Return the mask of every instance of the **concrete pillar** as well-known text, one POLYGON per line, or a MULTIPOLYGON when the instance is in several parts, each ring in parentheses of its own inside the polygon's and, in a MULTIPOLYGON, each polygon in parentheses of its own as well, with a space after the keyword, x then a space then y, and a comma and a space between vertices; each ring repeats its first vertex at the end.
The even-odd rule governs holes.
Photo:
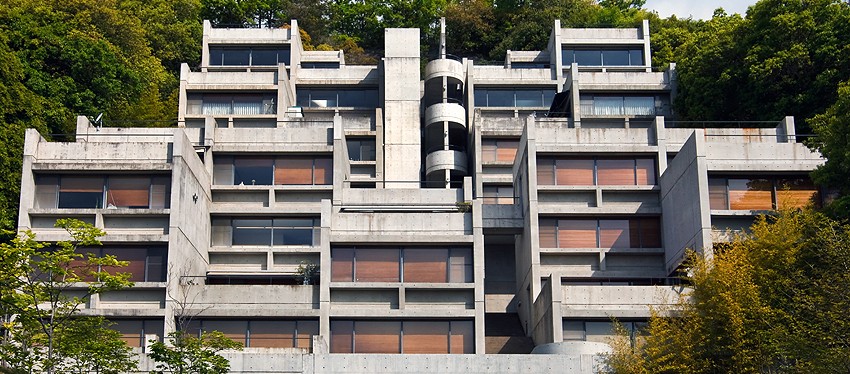
POLYGON ((385 148, 384 159, 384 179, 387 183, 386 188, 419 188, 420 172, 422 165, 421 153, 420 106, 421 95, 420 88, 420 29, 385 29, 384 85, 384 144, 385 148))
POLYGON ((570 78, 571 82, 570 87, 572 118, 573 118, 574 128, 581 128, 581 116, 580 95, 579 80, 578 63, 572 63, 570 67, 570 78))

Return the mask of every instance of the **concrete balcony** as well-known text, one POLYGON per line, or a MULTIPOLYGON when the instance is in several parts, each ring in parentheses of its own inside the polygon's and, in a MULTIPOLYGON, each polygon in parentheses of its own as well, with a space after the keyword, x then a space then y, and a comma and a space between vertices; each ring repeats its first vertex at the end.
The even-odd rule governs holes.
POLYGON ((208 285, 204 286, 192 286, 202 288, 190 308, 201 310, 204 317, 221 316, 228 316, 236 314, 244 316, 273 316, 278 317, 283 315, 294 316, 307 316, 315 314, 318 310, 319 304, 319 286, 306 285, 208 285))
POLYGON ((454 170, 463 173, 467 173, 468 167, 467 155, 463 152, 451 150, 439 150, 431 153, 426 158, 426 174, 443 170, 454 170))
POLYGON ((446 121, 466 126, 466 112, 464 107, 457 103, 438 103, 427 107, 425 114, 426 125, 429 125, 446 121))
POLYGON ((579 286, 563 285, 562 290, 562 311, 563 317, 579 317, 608 318, 612 317, 623 318, 645 318, 650 316, 650 307, 673 308, 688 289, 683 286, 676 285, 666 286, 579 286))
MULTIPOLYGON (((230 89, 239 90, 246 89, 258 89, 265 90, 274 89, 278 82, 278 71, 221 71, 195 72, 187 71, 185 77, 188 85, 187 89, 193 90, 230 89)), ((276 70, 278 67, 270 67, 276 70)))
POLYGON ((429 62, 426 66, 425 77, 425 81, 435 78, 439 78, 444 76, 452 78, 457 81, 456 83, 463 84, 465 80, 464 77, 464 67, 462 62, 452 59, 437 59, 429 62))

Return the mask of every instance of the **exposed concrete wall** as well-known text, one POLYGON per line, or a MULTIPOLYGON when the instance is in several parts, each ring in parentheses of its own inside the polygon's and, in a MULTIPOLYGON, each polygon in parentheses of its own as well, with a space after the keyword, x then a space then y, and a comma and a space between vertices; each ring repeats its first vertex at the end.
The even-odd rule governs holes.
MULTIPOLYGON (((418 182, 420 178, 421 163, 420 106, 420 62, 419 29, 385 29, 384 79, 383 86, 385 100, 384 105, 384 180, 391 182, 418 182)), ((419 183, 390 183, 385 188, 419 188, 419 183)))
POLYGON ((665 250, 665 267, 669 274, 680 264, 686 249, 702 250, 711 247, 711 230, 705 146, 703 130, 696 129, 691 136, 668 166, 667 170, 660 178, 662 209, 663 242, 665 250))
POLYGON ((526 334, 530 336, 533 328, 533 303, 540 291, 540 257, 539 252, 537 180, 536 171, 536 130, 534 118, 528 117, 523 135, 520 140, 513 170, 515 195, 519 196, 520 206, 523 216, 523 230, 516 243, 517 311, 526 334))
POLYGON ((601 286, 567 285, 561 287, 562 297, 562 317, 579 318, 650 318, 650 307, 655 307, 657 311, 665 312, 675 307, 687 289, 680 285, 662 286, 601 286))
MULTIPOLYGON (((183 278, 188 277, 205 276, 208 265, 208 250, 210 246, 210 235, 211 177, 197 156, 192 145, 182 131, 176 131, 173 144, 174 154, 172 161, 174 169, 172 176, 171 197, 171 211, 169 233, 168 272, 168 292, 169 298, 166 302, 166 315, 170 316, 181 313, 180 309, 191 306, 186 303, 196 295, 185 294, 195 291, 185 287, 188 283, 202 282, 202 278, 183 278)), ((167 317, 165 333, 175 330, 174 320, 167 317)))
POLYGON ((532 332, 532 336, 536 345, 558 342, 563 340, 562 316, 561 311, 561 285, 560 276, 556 274, 550 274, 546 279, 537 298, 534 303, 534 326, 532 332))
MULTIPOLYGON (((302 354, 293 353, 294 349, 257 349, 251 348, 241 352, 223 352, 223 356, 230 360, 230 373, 301 373, 305 374, 320 373, 423 373, 428 372, 451 373, 576 373, 587 374, 596 373, 600 369, 598 356, 588 353, 592 351, 596 352, 600 350, 589 350, 587 354, 544 354, 522 355, 459 355, 424 354, 398 355, 372 354, 302 354)), ((139 373, 144 373, 154 368, 155 363, 143 356, 139 373)))

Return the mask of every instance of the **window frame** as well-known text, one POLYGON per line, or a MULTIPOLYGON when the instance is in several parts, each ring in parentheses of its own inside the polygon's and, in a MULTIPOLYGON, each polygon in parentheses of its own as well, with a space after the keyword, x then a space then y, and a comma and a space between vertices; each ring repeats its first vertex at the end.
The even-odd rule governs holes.
POLYGON ((474 259, 472 253, 472 248, 456 246, 411 246, 389 247, 361 246, 340 246, 331 249, 331 263, 332 271, 331 282, 354 283, 416 283, 449 284, 461 283, 466 284, 474 282, 474 259), (411 281, 405 279, 405 250, 438 250, 446 252, 445 262, 445 280, 438 282, 411 281), (357 250, 366 251, 398 251, 398 280, 358 280, 358 265, 357 250), (336 265, 350 270, 350 275, 346 269, 345 273, 339 274, 332 270, 336 265), (337 261, 341 253, 351 251, 350 263, 346 254, 344 261, 337 261), (462 275, 464 281, 458 281, 454 274, 459 271, 462 275), (453 259, 463 258, 465 260, 458 264, 452 263, 453 259))
POLYGON ((658 249, 663 248, 663 233, 660 216, 604 217, 572 217, 566 218, 541 216, 538 221, 538 246, 542 248, 585 249, 632 249, 641 248, 658 249), (595 222, 595 246, 562 246, 561 229, 561 221, 584 222, 595 222), (624 237, 628 242, 628 246, 603 246, 603 222, 612 223, 618 221, 627 221, 628 235, 624 237), (659 246, 654 246, 644 245, 644 242, 649 240, 650 236, 644 234, 644 222, 653 221, 658 223, 653 225, 658 228, 657 235, 659 246), (544 241, 542 237, 545 228, 547 234, 554 233, 553 239, 556 246, 544 246, 544 241), (632 241, 635 237, 637 233, 637 246, 633 245, 632 241), (635 223, 637 224, 636 233, 631 231, 635 223), (548 224, 554 221, 554 225, 548 224))

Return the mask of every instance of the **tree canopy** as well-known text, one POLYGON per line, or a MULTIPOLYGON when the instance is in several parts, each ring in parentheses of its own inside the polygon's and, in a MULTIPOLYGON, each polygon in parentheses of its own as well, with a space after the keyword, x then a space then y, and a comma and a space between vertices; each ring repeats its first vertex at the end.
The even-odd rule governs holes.
POLYGON ((752 227, 752 232, 726 245, 716 246, 713 257, 691 253, 687 276, 691 290, 672 311, 655 311, 649 323, 647 334, 637 340, 634 350, 625 336, 614 342, 615 352, 607 358, 610 373, 651 373, 668 372, 711 373, 724 372, 745 373, 768 372, 847 372, 850 368, 850 323, 846 319, 846 311, 850 309, 850 227, 816 212, 788 210, 773 216, 761 216, 752 227))

